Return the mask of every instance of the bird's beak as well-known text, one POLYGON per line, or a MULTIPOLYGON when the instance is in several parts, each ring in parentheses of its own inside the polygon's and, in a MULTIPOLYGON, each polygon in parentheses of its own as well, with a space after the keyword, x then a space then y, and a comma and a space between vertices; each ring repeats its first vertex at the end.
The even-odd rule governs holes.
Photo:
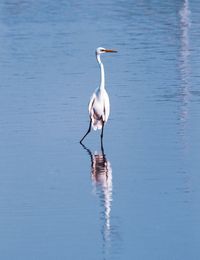
POLYGON ((112 53, 117 53, 117 51, 116 50, 106 49, 105 52, 112 53))

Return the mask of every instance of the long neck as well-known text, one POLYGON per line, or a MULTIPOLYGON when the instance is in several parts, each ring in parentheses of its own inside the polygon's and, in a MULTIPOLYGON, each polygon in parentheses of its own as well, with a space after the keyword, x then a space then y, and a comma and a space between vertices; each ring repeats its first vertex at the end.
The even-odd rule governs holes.
POLYGON ((99 63, 100 69, 100 84, 99 88, 102 89, 106 88, 105 87, 105 76, 103 63, 102 63, 100 58, 100 54, 97 54, 97 62, 99 63))

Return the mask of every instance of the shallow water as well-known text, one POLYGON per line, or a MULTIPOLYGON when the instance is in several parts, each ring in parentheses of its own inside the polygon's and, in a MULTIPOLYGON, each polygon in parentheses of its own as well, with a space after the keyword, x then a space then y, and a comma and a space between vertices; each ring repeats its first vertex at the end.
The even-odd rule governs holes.
POLYGON ((200 160, 200 88, 200 52, 200 3, 196 1, 126 1, 112 0, 97 2, 86 1, 82 2, 58 0, 2 0, 0 4, 0 105, 0 251, 1 259, 98 259, 110 259, 195 260, 200 258, 199 240, 200 236, 199 176, 200 160), (85 140, 83 147, 78 142, 87 129, 88 125, 87 105, 90 95, 99 84, 99 69, 93 53, 98 46, 118 49, 118 54, 106 54, 102 57, 105 67, 107 88, 111 103, 111 116, 105 128, 104 139, 104 156, 100 148, 99 132, 92 132, 85 140))

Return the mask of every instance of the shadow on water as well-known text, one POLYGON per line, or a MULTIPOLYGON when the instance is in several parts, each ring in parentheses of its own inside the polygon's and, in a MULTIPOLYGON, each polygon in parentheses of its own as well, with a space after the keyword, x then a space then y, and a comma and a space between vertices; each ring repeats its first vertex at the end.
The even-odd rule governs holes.
POLYGON ((91 164, 91 177, 92 183, 94 187, 94 192, 98 197, 100 202, 101 212, 101 220, 102 226, 101 231, 103 244, 102 244, 104 259, 107 259, 111 253, 112 249, 112 236, 114 232, 114 228, 111 222, 112 197, 113 195, 112 172, 111 164, 107 159, 104 150, 103 146, 101 146, 101 151, 99 152, 92 153, 90 149, 88 149, 85 145, 81 144, 81 145, 87 152, 90 158, 91 164))

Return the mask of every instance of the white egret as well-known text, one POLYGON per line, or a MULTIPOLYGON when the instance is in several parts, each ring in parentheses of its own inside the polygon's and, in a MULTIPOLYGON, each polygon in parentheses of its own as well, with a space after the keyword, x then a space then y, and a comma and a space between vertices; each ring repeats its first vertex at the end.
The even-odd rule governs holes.
POLYGON ((100 58, 100 55, 104 53, 113 53, 117 52, 116 50, 112 50, 103 48, 104 47, 100 47, 96 49, 96 57, 98 64, 99 62, 100 70, 100 84, 99 86, 92 95, 88 106, 90 121, 88 130, 81 140, 80 141, 81 144, 82 142, 86 136, 90 133, 91 129, 91 127, 95 130, 99 129, 100 131, 101 129, 101 144, 102 146, 103 135, 104 125, 107 121, 109 116, 110 110, 110 106, 109 97, 105 88, 105 78, 104 67, 102 62, 100 58))

